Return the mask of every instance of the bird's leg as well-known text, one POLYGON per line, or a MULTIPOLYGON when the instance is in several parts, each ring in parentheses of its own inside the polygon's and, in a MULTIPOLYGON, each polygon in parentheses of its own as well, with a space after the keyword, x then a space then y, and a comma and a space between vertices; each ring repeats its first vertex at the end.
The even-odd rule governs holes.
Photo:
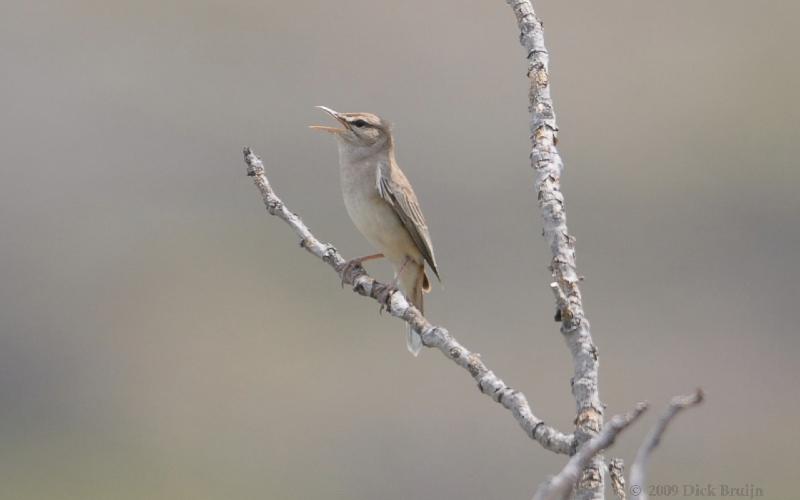
POLYGON ((402 273, 407 265, 411 260, 411 258, 407 256, 406 256, 399 270, 398 270, 392 283, 392 287, 396 289, 398 288, 402 273))
POLYGON ((344 287, 345 281, 345 277, 350 273, 357 267, 361 266, 363 262, 376 259, 382 258, 385 256, 381 253, 355 258, 348 261, 342 266, 341 273, 341 286, 344 287))
POLYGON ((381 313, 388 308, 388 301, 391 296, 393 292, 399 289, 399 284, 402 273, 407 265, 411 261, 410 257, 406 256, 399 270, 396 272, 395 277, 392 282, 387 289, 385 299, 383 300, 379 309, 379 314, 383 314, 381 313))

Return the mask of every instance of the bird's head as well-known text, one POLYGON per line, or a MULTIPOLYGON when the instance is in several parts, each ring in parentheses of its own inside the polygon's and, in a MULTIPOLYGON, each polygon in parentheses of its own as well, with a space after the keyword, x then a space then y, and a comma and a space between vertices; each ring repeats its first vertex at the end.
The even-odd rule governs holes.
POLYGON ((316 106, 332 116, 340 123, 342 127, 334 127, 318 125, 311 126, 312 129, 325 131, 334 134, 338 140, 352 146, 373 149, 391 145, 391 133, 389 124, 376 115, 369 113, 340 113, 324 106, 316 106))

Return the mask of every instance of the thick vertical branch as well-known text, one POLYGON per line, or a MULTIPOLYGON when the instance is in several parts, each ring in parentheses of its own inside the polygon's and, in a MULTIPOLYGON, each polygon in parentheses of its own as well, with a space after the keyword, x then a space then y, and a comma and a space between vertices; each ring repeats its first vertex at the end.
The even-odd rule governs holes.
MULTIPOLYGON (((560 185, 563 164, 556 147, 558 130, 550 91, 549 56, 544 43, 542 22, 536 16, 530 0, 506 0, 514 11, 521 33, 520 42, 527 51, 528 75, 530 82, 529 102, 531 138, 532 142, 531 163, 536 172, 535 186, 544 226, 544 234, 552 253, 551 269, 553 278, 552 288, 556 296, 558 308, 557 318, 562 324, 561 329, 573 358, 574 366, 572 390, 577 406, 576 439, 579 448, 599 432, 603 424, 603 408, 598 391, 598 351, 591 338, 589 323, 584 313, 579 285, 580 278, 576 270, 575 239, 568 233, 564 200, 560 185)), ((595 456, 582 473, 578 481, 576 498, 583 499, 603 498, 603 457, 595 456)))

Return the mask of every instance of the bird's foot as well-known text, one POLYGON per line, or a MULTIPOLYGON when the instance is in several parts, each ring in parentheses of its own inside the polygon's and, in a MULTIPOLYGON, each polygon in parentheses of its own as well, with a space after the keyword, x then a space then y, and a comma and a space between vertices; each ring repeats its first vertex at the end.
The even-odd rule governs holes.
POLYGON ((340 272, 341 278, 341 287, 344 288, 346 278, 350 276, 355 272, 358 267, 363 269, 362 262, 358 259, 353 259, 346 262, 342 267, 340 272))
POLYGON ((350 276, 359 268, 363 268, 362 263, 366 261, 380 258, 384 257, 382 253, 352 259, 344 263, 340 269, 341 283, 342 289, 346 282, 346 278, 350 276))
POLYGON ((384 289, 380 291, 378 296, 381 306, 378 313, 381 314, 384 310, 388 310, 390 306, 390 302, 392 295, 401 290, 399 289, 401 276, 406 267, 411 261, 410 257, 406 257, 401 266, 397 271, 394 278, 390 284, 384 286, 384 289))
POLYGON ((379 311, 379 316, 385 311, 389 311, 391 303, 391 298, 394 293, 400 291, 396 284, 390 284, 388 285, 382 285, 381 289, 377 291, 376 298, 380 304, 379 311))

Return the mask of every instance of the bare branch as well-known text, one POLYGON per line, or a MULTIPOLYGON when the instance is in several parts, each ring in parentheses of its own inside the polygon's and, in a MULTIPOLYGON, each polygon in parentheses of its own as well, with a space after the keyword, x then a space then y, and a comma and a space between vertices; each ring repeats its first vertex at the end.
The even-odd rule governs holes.
POLYGON ((631 467, 630 484, 631 493, 638 492, 638 495, 632 495, 640 500, 647 500, 648 496, 646 492, 646 469, 649 458, 652 453, 659 444, 662 436, 673 418, 684 409, 694 406, 702 402, 704 398, 704 394, 701 389, 697 389, 694 393, 682 396, 678 396, 672 399, 669 406, 652 430, 651 430, 643 443, 637 452, 635 459, 631 467))
POLYGON ((639 403, 633 410, 626 414, 614 416, 604 427, 600 433, 584 444, 568 462, 559 474, 540 485, 533 500, 561 500, 568 497, 578 482, 579 477, 593 457, 613 444, 618 434, 639 418, 642 413, 647 409, 647 403, 639 403))
POLYGON ((320 242, 297 215, 289 210, 273 190, 265 174, 263 163, 249 148, 245 148, 244 153, 248 176, 252 176, 262 196, 265 206, 270 214, 278 217, 287 223, 300 238, 300 246, 333 268, 343 282, 353 286, 353 291, 376 300, 393 316, 400 318, 421 334, 425 347, 437 348, 449 359, 468 371, 478 385, 479 390, 510 411, 528 436, 541 444, 544 448, 557 453, 570 454, 575 450, 575 436, 561 433, 534 415, 524 394, 509 387, 483 363, 478 353, 471 352, 453 338, 446 329, 431 324, 416 308, 412 306, 401 292, 370 277, 361 266, 346 267, 346 261, 332 245, 320 242))
MULTIPOLYGON (((562 322, 561 330, 573 357, 574 368, 572 391, 576 402, 577 412, 575 437, 579 448, 599 432, 603 424, 603 406, 598 393, 598 351, 591 338, 589 322, 584 314, 575 257, 575 238, 568 234, 564 199, 560 186, 563 164, 556 147, 558 130, 552 99, 550 94, 549 55, 544 43, 542 21, 536 16, 531 0, 506 0, 514 11, 521 34, 520 42, 527 51, 528 75, 530 80, 529 109, 531 116, 530 130, 532 143, 531 164, 536 171, 535 185, 544 226, 543 234, 549 244, 552 255, 551 269, 553 278, 552 287, 556 297, 558 311, 555 318, 562 322)), ((603 498, 603 458, 597 455, 582 476, 575 496, 580 500, 603 498)))

